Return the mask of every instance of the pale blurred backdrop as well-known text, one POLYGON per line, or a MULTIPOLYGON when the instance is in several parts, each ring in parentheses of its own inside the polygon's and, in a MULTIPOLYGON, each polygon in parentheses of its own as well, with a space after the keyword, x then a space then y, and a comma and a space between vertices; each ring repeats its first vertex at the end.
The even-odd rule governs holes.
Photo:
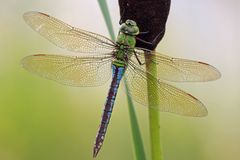
MULTIPOLYGON (((22 18, 22 14, 27 11, 40 11, 49 14, 77 27, 104 35, 109 37, 106 26, 97 1, 83 0, 70 0, 66 1, 48 0, 35 1, 19 0, 11 0, 5 1, 1 0, 0 5, 0 160, 87 160, 92 159, 92 148, 102 113, 102 109, 108 90, 109 82, 104 86, 92 88, 76 88, 62 85, 31 74, 21 68, 20 61, 24 56, 36 53, 59 53, 63 54, 67 52, 56 47, 33 31, 25 23, 22 18)), ((171 56, 197 60, 209 63, 218 68, 222 74, 221 79, 214 82, 174 84, 199 98, 208 107, 209 115, 203 118, 190 118, 167 113, 161 113, 161 128, 162 148, 165 160, 235 160, 240 159, 240 69, 240 37, 239 26, 240 4, 238 0, 185 0, 177 1, 173 0, 172 4, 165 37, 159 45, 157 51, 171 56)), ((120 87, 111 121, 103 147, 97 159, 102 160, 134 160, 134 153, 125 94, 120 87)), ((148 108, 135 103, 148 160, 150 157, 148 123, 148 108)), ((117 0, 107 0, 116 34, 119 26, 119 9, 117 0)))

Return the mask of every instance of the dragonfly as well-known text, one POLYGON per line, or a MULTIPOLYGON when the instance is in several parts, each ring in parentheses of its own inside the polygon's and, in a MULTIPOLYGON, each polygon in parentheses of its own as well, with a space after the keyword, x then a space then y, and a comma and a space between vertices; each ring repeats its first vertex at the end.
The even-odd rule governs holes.
POLYGON ((27 24, 34 30, 51 42, 57 46, 72 52, 72 55, 50 54, 37 54, 24 57, 21 62, 23 68, 30 72, 65 85, 76 86, 97 86, 102 85, 111 78, 111 82, 104 108, 101 121, 95 141, 93 149, 93 157, 96 157, 102 147, 112 112, 118 89, 121 81, 124 75, 129 89, 127 93, 137 102, 163 112, 169 112, 181 115, 197 117, 206 116, 208 112, 203 103, 190 94, 167 83, 165 81, 182 82, 200 82, 216 80, 221 76, 220 72, 214 67, 204 62, 170 57, 147 49, 135 47, 137 35, 141 33, 135 21, 131 20, 127 20, 121 24, 116 41, 115 42, 104 36, 91 32, 76 28, 53 17, 41 12, 30 11, 25 13, 23 17, 27 24), (153 75, 146 67, 152 64, 156 65, 157 75, 153 75), (149 105, 148 100, 153 96, 158 96, 158 100, 154 101, 149 105), (152 92, 148 92, 148 87, 155 88, 152 92), (146 58, 147 55, 154 58, 146 58))

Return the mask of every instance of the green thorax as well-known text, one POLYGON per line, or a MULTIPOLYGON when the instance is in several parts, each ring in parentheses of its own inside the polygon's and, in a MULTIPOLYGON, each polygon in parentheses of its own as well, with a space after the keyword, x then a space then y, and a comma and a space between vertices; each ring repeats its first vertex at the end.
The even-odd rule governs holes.
POLYGON ((126 22, 122 24, 116 41, 117 45, 115 57, 116 59, 113 63, 114 65, 119 66, 126 66, 128 61, 128 58, 133 54, 134 48, 136 44, 136 40, 135 36, 139 33, 139 30, 135 22, 131 20, 127 20, 126 22))
POLYGON ((117 44, 127 47, 132 48, 134 48, 136 43, 136 39, 135 36, 124 34, 126 33, 120 32, 119 33, 117 39, 117 44))

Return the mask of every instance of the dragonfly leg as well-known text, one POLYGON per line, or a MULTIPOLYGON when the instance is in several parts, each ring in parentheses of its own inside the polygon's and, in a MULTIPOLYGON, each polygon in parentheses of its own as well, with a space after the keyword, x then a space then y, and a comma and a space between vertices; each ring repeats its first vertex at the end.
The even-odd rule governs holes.
POLYGON ((136 53, 135 51, 134 54, 139 64, 140 65, 144 65, 145 63, 146 62, 143 63, 141 62, 136 53))
MULTIPOLYGON (((159 33, 158 34, 151 42, 147 41, 144 40, 138 37, 135 38, 143 43, 150 45, 155 48, 154 45, 155 47, 157 42, 158 44, 158 40, 160 36, 161 37, 163 33, 164 35, 165 30, 166 29, 163 30, 159 33)), ((140 34, 146 34, 150 32, 148 31, 144 32, 140 32, 140 34)))
POLYGON ((138 37, 136 37, 136 39, 146 44, 152 45, 154 43, 146 41, 138 37))
POLYGON ((143 31, 138 33, 140 34, 138 35, 146 34, 150 32, 148 31, 143 31))
POLYGON ((163 36, 161 35, 165 33, 165 29, 163 29, 154 39, 152 42, 152 45, 154 45, 159 42, 157 42, 159 38, 159 37, 163 36))

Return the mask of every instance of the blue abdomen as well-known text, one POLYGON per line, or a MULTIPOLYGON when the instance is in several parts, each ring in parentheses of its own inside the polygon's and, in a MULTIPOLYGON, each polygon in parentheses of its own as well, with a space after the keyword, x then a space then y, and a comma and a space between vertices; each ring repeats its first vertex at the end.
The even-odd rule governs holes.
POLYGON ((113 72, 111 85, 109 90, 106 102, 104 108, 104 112, 103 110, 101 125, 100 123, 99 129, 95 142, 93 156, 96 157, 103 143, 104 139, 107 129, 110 119, 112 111, 116 97, 119 85, 124 73, 125 69, 125 67, 120 67, 113 64, 112 66, 112 70, 113 72))

